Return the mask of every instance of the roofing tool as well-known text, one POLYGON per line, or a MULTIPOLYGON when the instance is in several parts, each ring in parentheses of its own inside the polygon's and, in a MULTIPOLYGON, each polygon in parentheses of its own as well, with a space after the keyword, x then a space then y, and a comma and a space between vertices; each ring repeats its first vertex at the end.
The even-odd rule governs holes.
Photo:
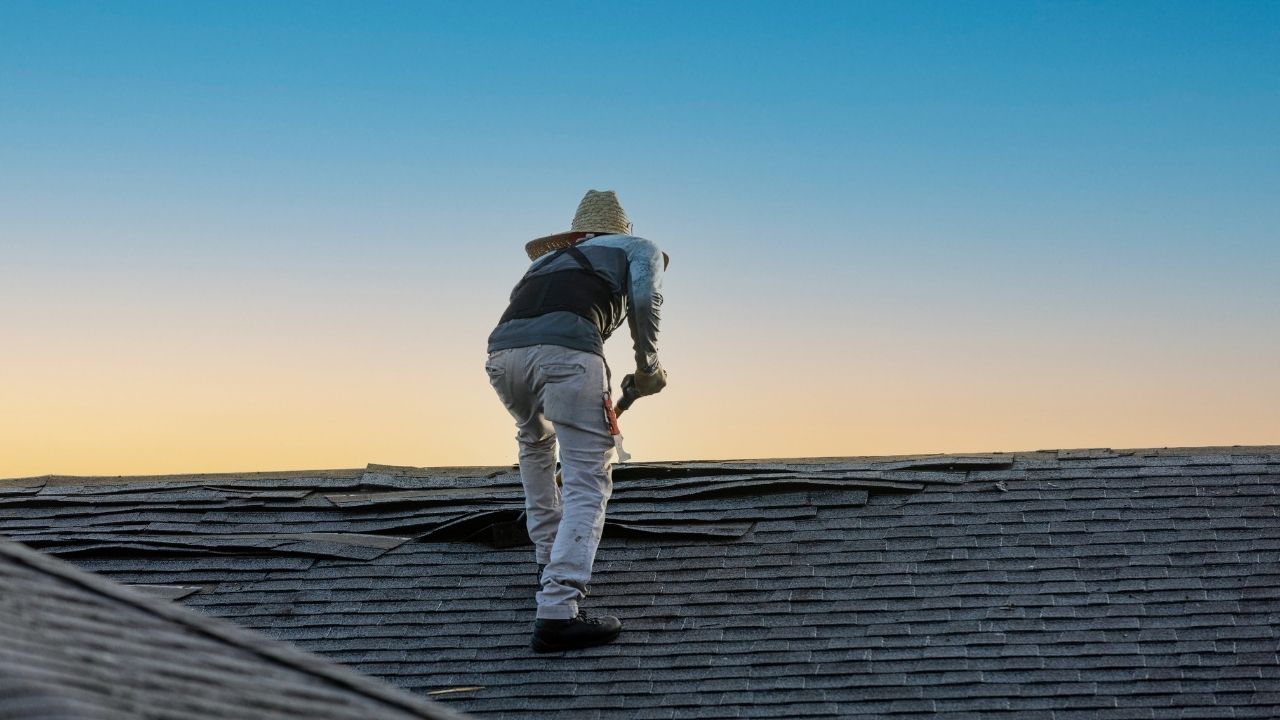
POLYGON ((610 392, 604 392, 604 404, 610 432, 613 438, 618 462, 627 462, 631 457, 623 446, 623 438, 616 418, 635 401, 636 396, 627 392, 625 381, 623 395, 616 407, 613 405, 610 392))

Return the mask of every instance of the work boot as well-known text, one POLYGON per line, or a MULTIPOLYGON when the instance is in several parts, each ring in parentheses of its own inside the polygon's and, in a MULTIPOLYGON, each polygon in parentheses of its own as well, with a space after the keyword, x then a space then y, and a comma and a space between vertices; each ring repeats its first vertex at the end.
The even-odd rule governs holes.
POLYGON ((610 616, 588 618, 579 613, 578 617, 568 620, 536 619, 531 646, 535 652, 544 653, 557 652, 608 644, 617 638, 621 630, 621 623, 617 618, 610 616))

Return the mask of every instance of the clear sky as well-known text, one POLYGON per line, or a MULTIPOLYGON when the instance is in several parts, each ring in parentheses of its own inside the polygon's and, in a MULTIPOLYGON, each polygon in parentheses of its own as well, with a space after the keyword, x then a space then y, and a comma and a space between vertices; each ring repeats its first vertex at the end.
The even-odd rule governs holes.
MULTIPOLYGON (((5 0, 0 18, 0 477, 54 472, 100 474, 515 462, 513 428, 482 373, 485 339, 527 263, 521 246, 532 237, 565 230, 585 189, 615 189, 641 234, 671 253, 660 351, 671 385, 623 418, 629 451, 643 460, 986 451, 1048 448, 1280 443, 1280 2, 73 2, 5 0)), ((608 349, 616 380, 630 369, 625 325, 608 349)))

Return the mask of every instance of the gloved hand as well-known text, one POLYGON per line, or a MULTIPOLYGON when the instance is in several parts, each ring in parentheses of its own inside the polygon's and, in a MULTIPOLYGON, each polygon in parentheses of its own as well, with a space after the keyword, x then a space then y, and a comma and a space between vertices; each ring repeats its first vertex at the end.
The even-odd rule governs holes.
POLYGON ((636 397, 643 397, 656 394, 662 390, 667 384, 667 373, 660 365, 656 365, 652 371, 637 369, 636 373, 627 375, 623 378, 621 386, 624 394, 636 397))

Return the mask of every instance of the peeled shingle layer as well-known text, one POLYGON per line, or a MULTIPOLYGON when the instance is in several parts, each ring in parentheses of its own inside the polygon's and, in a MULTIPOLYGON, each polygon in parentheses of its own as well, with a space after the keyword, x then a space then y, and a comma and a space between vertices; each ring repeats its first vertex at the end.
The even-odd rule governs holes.
POLYGON ((575 718, 902 717, 1119 718, 1274 717, 1280 707, 1280 571, 1280 448, 1218 448, 1193 450, 1094 450, 914 458, 666 464, 620 467, 587 608, 618 614, 626 628, 616 644, 550 658, 528 651, 535 568, 529 546, 503 547, 488 531, 517 521, 520 497, 511 468, 472 468, 449 471, 373 466, 363 471, 282 478, 186 478, 167 489, 163 479, 92 485, 54 478, 42 489, 33 481, 0 498, 0 530, 127 583, 201 589, 180 602, 296 645, 481 717, 518 718, 549 712, 575 718), (288 543, 173 542, 175 534, 243 536, 264 525, 288 543), (298 535, 397 537, 392 544, 305 545, 298 535))

